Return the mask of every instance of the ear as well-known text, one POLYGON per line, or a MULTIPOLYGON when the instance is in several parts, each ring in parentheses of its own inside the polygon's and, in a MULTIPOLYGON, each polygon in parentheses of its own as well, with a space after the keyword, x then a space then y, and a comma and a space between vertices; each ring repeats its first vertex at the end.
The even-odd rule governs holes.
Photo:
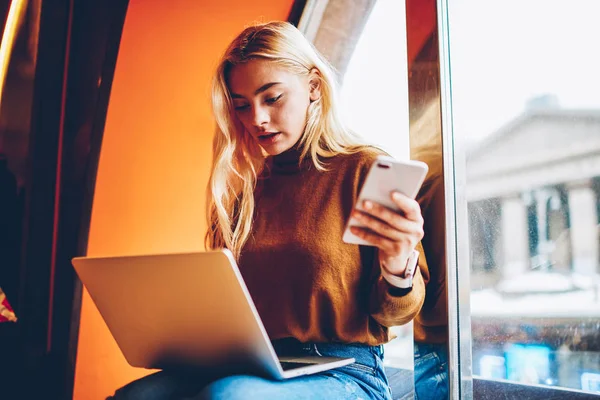
POLYGON ((311 102, 319 100, 321 97, 321 77, 320 73, 317 68, 312 68, 309 74, 309 94, 311 102))

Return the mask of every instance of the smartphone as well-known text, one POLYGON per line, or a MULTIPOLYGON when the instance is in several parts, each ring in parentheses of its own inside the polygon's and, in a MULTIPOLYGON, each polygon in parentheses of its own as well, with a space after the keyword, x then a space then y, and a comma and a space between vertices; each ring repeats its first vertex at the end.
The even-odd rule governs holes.
MULTIPOLYGON (((392 200, 391 197, 392 192, 397 191, 412 199, 416 197, 428 171, 428 166, 424 162, 411 160, 400 161, 387 156, 378 156, 370 168, 359 194, 355 208, 361 210, 364 201, 369 200, 380 204, 394 210, 398 210, 398 208, 392 200)), ((360 222, 350 217, 343 234, 343 241, 350 244, 369 245, 371 244, 356 236, 350 231, 350 227, 355 226, 363 226, 360 222)))

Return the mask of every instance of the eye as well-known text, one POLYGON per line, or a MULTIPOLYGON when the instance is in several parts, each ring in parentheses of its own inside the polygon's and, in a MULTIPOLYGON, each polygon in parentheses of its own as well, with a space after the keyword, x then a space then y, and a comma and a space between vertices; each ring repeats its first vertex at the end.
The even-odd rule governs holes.
POLYGON ((266 101, 268 104, 273 104, 275 103, 282 98, 283 94, 281 94, 275 97, 268 98, 266 101))
POLYGON ((249 104, 241 104, 237 105, 234 105, 234 109, 237 111, 243 111, 248 109, 249 108, 249 104))

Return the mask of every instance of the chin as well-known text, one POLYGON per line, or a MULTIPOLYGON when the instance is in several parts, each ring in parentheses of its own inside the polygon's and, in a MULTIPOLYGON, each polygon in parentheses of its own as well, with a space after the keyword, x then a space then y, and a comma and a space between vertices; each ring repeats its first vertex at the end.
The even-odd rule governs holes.
POLYGON ((271 156, 276 156, 285 152, 293 147, 293 145, 283 144, 279 143, 271 146, 261 146, 266 153, 271 156))

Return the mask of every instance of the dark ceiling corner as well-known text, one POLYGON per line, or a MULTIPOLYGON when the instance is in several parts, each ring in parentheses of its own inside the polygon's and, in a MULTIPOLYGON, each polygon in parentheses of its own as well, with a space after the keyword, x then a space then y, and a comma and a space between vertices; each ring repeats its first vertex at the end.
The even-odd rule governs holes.
POLYGON ((305 0, 294 0, 291 10, 288 17, 288 22, 292 23, 294 26, 298 27, 302 14, 304 11, 307 1, 305 0))

